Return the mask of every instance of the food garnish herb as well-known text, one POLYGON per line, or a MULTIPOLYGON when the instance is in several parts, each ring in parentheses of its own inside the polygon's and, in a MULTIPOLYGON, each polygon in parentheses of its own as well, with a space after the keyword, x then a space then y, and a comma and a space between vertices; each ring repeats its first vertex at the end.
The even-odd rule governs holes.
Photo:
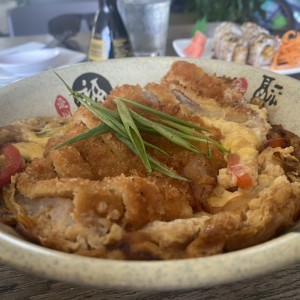
POLYGON ((53 150, 75 143, 79 141, 98 136, 109 131, 113 132, 118 140, 125 144, 128 148, 140 158, 149 176, 153 169, 175 179, 189 181, 186 178, 181 176, 165 167, 147 153, 147 148, 151 148, 165 155, 170 156, 166 151, 144 140, 141 133, 152 133, 165 138, 171 142, 195 153, 199 153, 202 151, 190 142, 191 141, 206 143, 207 147, 207 154, 208 158, 212 158, 211 145, 215 145, 219 151, 226 152, 226 149, 219 143, 203 133, 207 130, 197 125, 169 115, 160 111, 139 103, 124 98, 116 97, 114 100, 117 106, 117 111, 111 110, 97 103, 84 94, 75 91, 65 82, 61 76, 55 73, 62 81, 73 97, 77 100, 87 109, 103 122, 96 127, 86 131, 54 147, 53 150), (159 122, 151 120, 139 114, 129 107, 137 107, 157 117, 159 122))

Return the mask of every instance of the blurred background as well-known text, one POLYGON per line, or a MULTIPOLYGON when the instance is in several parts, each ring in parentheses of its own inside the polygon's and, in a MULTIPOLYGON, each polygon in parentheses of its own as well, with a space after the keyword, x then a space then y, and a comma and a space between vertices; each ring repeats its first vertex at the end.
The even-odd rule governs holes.
MULTIPOLYGON (((208 22, 223 21, 231 21, 241 23, 248 21, 253 21, 275 33, 282 33, 289 29, 293 29, 300 30, 300 0, 217 0, 213 1, 209 0, 172 0, 170 24, 191 24, 204 17, 208 22)), ((49 20, 60 14, 71 13, 94 13, 99 5, 97 0, 1 0, 0 5, 0 36, 12 36, 48 33, 48 28, 47 24, 49 20)), ((85 31, 89 30, 88 25, 83 19, 80 30, 85 31)))

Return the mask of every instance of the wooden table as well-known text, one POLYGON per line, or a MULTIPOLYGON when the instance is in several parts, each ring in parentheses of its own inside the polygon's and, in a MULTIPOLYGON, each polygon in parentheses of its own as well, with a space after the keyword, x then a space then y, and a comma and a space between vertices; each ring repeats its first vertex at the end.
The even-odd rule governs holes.
MULTIPOLYGON (((122 290, 101 289, 88 287, 45 279, 29 274, 23 272, 6 265, 0 264, 0 299, 30 299, 34 300, 45 299, 71 299, 75 300, 84 299, 125 299, 129 300, 138 299, 152 300, 157 299, 220 299, 224 300, 241 299, 287 299, 296 300, 300 299, 300 261, 299 263, 273 273, 257 278, 214 287, 197 289, 186 291, 167 292, 167 291, 157 292, 149 292, 134 290, 122 290)), ((192 25, 187 26, 173 26, 170 28, 167 46, 167 55, 175 55, 172 45, 172 40, 176 38, 184 38, 190 36, 192 25)), ((28 41, 29 37, 22 37, 13 39, 0 38, 0 49, 13 46, 28 41)), ((85 34, 78 37, 76 41, 82 51, 87 51, 89 36, 85 34)), ((35 41, 46 42, 50 41, 50 36, 40 36, 32 37, 35 41)), ((292 77, 300 79, 299 73, 292 77)))

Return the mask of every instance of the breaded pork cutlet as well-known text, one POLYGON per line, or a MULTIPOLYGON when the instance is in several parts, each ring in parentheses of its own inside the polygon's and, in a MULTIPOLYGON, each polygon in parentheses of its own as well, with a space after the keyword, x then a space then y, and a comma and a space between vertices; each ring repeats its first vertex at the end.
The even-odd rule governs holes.
MULTIPOLYGON (((204 134, 222 145, 222 151, 213 142, 209 156, 207 143, 191 141, 201 152, 194 153, 150 132, 142 132, 142 138, 165 151, 170 155, 163 154, 155 149, 147 149, 148 153, 165 167, 186 179, 181 181, 156 171, 148 174, 139 158, 120 141, 112 131, 54 150, 53 147, 79 134, 99 125, 101 121, 85 108, 81 107, 76 111, 65 134, 54 137, 48 141, 43 157, 35 159, 21 172, 14 177, 10 186, 3 190, 4 201, 16 223, 16 229, 30 239, 45 246, 76 254, 105 258, 142 260, 157 259, 173 259, 206 256, 248 247, 268 240, 299 218, 300 209, 299 158, 300 139, 279 127, 273 127, 271 131, 266 109, 246 102, 241 93, 233 85, 233 79, 207 74, 203 69, 185 61, 178 61, 173 64, 160 83, 149 83, 145 86, 127 84, 114 88, 103 105, 116 111, 115 98, 126 98, 195 124, 206 129, 204 134), (283 147, 271 147, 272 141, 279 135, 285 139, 283 147)), ((157 117, 129 104, 131 109, 148 119, 158 121, 157 117)))

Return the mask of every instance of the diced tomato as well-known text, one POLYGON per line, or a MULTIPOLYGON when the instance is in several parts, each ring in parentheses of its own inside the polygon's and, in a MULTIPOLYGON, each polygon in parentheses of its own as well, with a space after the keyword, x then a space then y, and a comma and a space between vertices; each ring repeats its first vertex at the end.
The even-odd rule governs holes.
POLYGON ((15 175, 18 172, 22 169, 23 161, 23 159, 18 149, 14 146, 10 144, 7 144, 2 147, 2 154, 3 154, 5 158, 5 162, 4 166, 0 171, 0 188, 10 183, 11 181, 11 176, 15 175))
POLYGON ((198 31, 197 31, 194 36, 191 42, 183 51, 186 56, 193 58, 197 58, 201 57, 205 49, 206 40, 207 40, 205 35, 202 32, 198 31))
POLYGON ((236 178, 237 182, 237 186, 241 188, 245 188, 249 187, 253 185, 253 179, 252 175, 247 172, 246 171, 243 165, 241 164, 239 155, 234 153, 232 153, 228 155, 228 167, 229 169, 236 178))

